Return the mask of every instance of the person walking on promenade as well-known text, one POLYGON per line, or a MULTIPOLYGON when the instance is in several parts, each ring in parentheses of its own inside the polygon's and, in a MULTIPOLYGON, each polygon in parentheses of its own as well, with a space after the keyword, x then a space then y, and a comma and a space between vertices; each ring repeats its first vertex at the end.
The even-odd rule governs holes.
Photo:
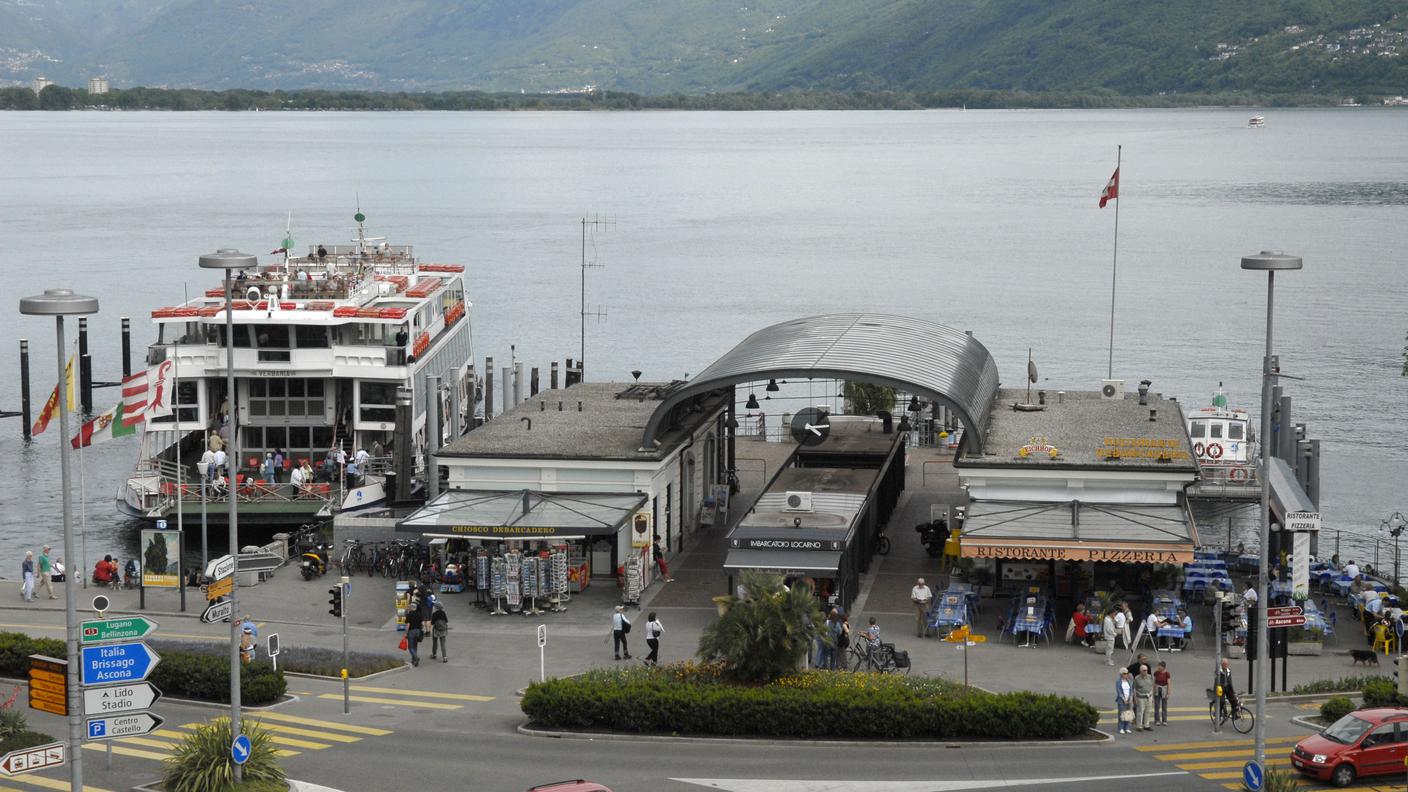
POLYGON ((1139 668, 1139 674, 1134 679, 1135 726, 1138 731, 1151 731, 1155 681, 1149 672, 1149 665, 1141 664, 1139 668))
POLYGON ((448 617, 441 603, 437 602, 433 607, 433 611, 430 619, 432 639, 432 650, 431 659, 434 660, 439 652, 442 662, 448 662, 448 650, 446 641, 448 626, 448 617))
POLYGON ((52 548, 48 545, 44 545, 38 560, 39 580, 39 587, 47 592, 49 600, 57 599, 52 587, 53 565, 49 555, 52 548))
POLYGON ((647 665, 658 665, 658 658, 660 642, 659 637, 665 631, 657 616, 656 612, 651 611, 647 616, 646 633, 646 641, 651 651, 644 660, 647 665))
POLYGON ((1155 687, 1154 702, 1154 724, 1168 726, 1168 703, 1171 691, 1171 676, 1165 661, 1160 661, 1153 675, 1155 687))
POLYGON ((21 595, 23 600, 27 602, 32 601, 35 583, 35 567, 32 551, 26 551, 25 557, 22 563, 22 580, 21 595))
POLYGON ((1127 602, 1120 602, 1120 613, 1122 618, 1122 622, 1119 626, 1124 647, 1131 650, 1135 649, 1132 641, 1131 632, 1131 626, 1134 621, 1132 610, 1127 602))
POLYGON ((1118 734, 1125 734, 1131 733, 1130 725, 1133 721, 1133 684, 1132 679, 1127 668, 1122 668, 1118 673, 1116 687, 1116 701, 1118 734))
POLYGON ((847 613, 842 612, 837 630, 836 648, 833 658, 833 670, 842 667, 846 662, 846 653, 852 642, 852 633, 847 613))
POLYGON ((1107 612, 1103 617, 1102 622, 1102 632, 1101 636, 1103 644, 1103 650, 1106 657, 1108 666, 1114 666, 1113 657, 1115 648, 1116 628, 1115 621, 1111 612, 1107 612))
POLYGON ((926 585, 925 581, 921 576, 917 581, 911 592, 911 600, 914 606, 916 614, 916 637, 924 637, 927 625, 927 617, 933 597, 932 590, 926 585))
POLYGON ((616 605, 612 619, 612 634, 614 655, 616 660, 621 660, 624 653, 625 659, 630 659, 627 636, 632 623, 626 618, 624 605, 616 605))
POLYGON ((652 542, 652 556, 659 569, 663 582, 671 582, 674 580, 669 574, 669 567, 663 551, 661 547, 659 538, 655 537, 652 542))
POLYGON ((267 452, 261 467, 263 478, 266 484, 272 485, 277 483, 275 459, 272 452, 267 452))

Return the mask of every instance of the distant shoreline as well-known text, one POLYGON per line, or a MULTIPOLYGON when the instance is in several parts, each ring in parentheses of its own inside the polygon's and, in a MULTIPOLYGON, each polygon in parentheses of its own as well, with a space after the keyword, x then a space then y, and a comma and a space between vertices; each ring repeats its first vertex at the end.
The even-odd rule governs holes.
MULTIPOLYGON (((24 111, 41 110, 227 111, 232 112, 277 111, 612 111, 701 110, 707 111, 1013 109, 1249 109, 1344 106, 1344 95, 1302 94, 1199 93, 1132 96, 1103 91, 1039 92, 956 90, 945 91, 845 92, 811 91, 748 93, 647 95, 609 91, 533 94, 467 91, 421 93, 323 90, 317 89, 282 91, 173 89, 136 87, 93 96, 83 90, 50 84, 40 95, 25 87, 0 88, 0 110, 24 111)), ((1389 97, 1377 95, 1358 97, 1359 106, 1382 106, 1389 97)))

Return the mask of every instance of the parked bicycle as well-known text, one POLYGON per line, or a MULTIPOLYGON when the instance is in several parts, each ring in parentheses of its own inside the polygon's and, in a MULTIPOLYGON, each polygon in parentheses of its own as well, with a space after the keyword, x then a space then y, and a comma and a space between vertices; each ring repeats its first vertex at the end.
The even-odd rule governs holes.
POLYGON ((892 673, 908 674, 912 668, 908 652, 896 649, 894 644, 882 642, 877 648, 871 650, 867 642, 863 640, 849 648, 846 666, 857 672, 892 673))

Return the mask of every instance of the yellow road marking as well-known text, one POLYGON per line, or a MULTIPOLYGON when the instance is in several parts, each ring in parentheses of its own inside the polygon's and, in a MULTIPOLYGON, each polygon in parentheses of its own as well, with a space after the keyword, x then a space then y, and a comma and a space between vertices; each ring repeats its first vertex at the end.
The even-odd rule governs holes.
MULTIPOLYGON (((1158 752, 1174 750, 1184 750, 1204 748, 1224 748, 1240 746, 1254 746, 1254 739, 1231 739, 1216 741, 1205 741, 1157 745, 1137 746, 1136 750, 1144 752, 1158 752)), ((1300 741, 1304 736, 1297 737, 1269 737, 1264 741, 1268 744, 1294 743, 1300 741)))
POLYGON ((1155 758, 1165 761, 1173 761, 1197 759, 1228 758, 1242 757, 1250 759, 1252 755, 1252 751, 1246 748, 1216 751, 1211 750, 1195 752, 1163 754, 1155 758))
POLYGON ((394 733, 390 730, 351 724, 328 721, 276 712, 260 712, 250 715, 251 718, 266 721, 270 720, 320 728, 331 729, 372 736, 384 736, 394 733))
POLYGON ((319 750, 331 747, 330 743, 322 743, 282 736, 277 734, 271 734, 270 739, 274 744, 285 745, 298 748, 303 748, 313 750, 319 750))
MULTIPOLYGON (((295 756, 301 753, 300 751, 276 748, 272 751, 277 755, 283 757, 295 756)), ((193 723, 189 724, 183 724, 179 728, 193 731, 205 725, 206 724, 193 723)), ((271 735, 271 742, 278 744, 292 744, 300 741, 289 741, 278 738, 271 735)), ((330 747, 325 744, 318 747, 330 747)), ((310 747, 308 746, 299 746, 302 747, 310 747)))
MULTIPOLYGON (((1207 762, 1198 762, 1176 765, 1179 769, 1192 771, 1237 768, 1244 766, 1246 759, 1238 759, 1234 760, 1223 760, 1207 762)), ((1290 765, 1290 758, 1269 758, 1265 761, 1265 765, 1290 765)))
POLYGON ((361 737, 300 728, 271 723, 260 723, 261 726, 273 732, 309 737, 341 743, 348 743, 360 741, 361 737))
MULTIPOLYGON (((71 788, 69 781, 49 778, 41 776, 27 775, 11 777, 5 780, 12 782, 31 785, 56 790, 67 790, 71 788)), ((83 792, 111 792, 106 789, 84 785, 83 792)), ((95 748, 102 748, 99 744, 85 742, 85 746, 91 746, 95 748)))
POLYGON ((489 696, 408 690, 390 688, 353 685, 350 690, 357 692, 384 693, 410 696, 447 699, 477 702, 493 701, 495 697, 489 696))
MULTIPOLYGON (((141 758, 151 759, 159 761, 166 759, 168 754, 133 748, 125 747, 121 745, 112 745, 112 752, 119 755, 130 756, 141 758)), ((84 749, 100 751, 105 751, 106 747, 99 743, 85 742, 83 745, 84 749)))
MULTIPOLYGON (((1202 715, 1175 715, 1168 718, 1169 721, 1184 721, 1209 720, 1205 713, 1202 715)), ((1113 718, 1101 719, 1098 723, 1105 724, 1112 724, 1118 721, 1113 718)))
MULTIPOLYGON (((464 705, 421 701, 409 701, 401 699, 393 699, 353 695, 348 698, 353 702, 408 706, 436 709, 451 710, 462 709, 464 705)), ((339 694, 323 694, 318 697, 323 699, 340 700, 344 697, 339 694)))
MULTIPOLYGON (((1201 712, 1206 716, 1208 709, 1207 705, 1200 707, 1169 707, 1168 712, 1201 712)), ((1109 710, 1101 710, 1100 715, 1113 715, 1117 714, 1117 710, 1111 709, 1109 710)))
POLYGON ((310 691, 299 691, 289 690, 288 693, 292 695, 303 696, 310 696, 314 694, 310 691))

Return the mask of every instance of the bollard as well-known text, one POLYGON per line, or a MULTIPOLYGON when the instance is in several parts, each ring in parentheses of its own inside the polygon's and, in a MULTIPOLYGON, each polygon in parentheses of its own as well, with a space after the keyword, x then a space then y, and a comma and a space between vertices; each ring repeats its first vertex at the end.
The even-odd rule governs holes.
POLYGON ((122 316, 121 321, 122 367, 123 377, 125 379, 131 376, 131 334, 130 319, 122 316))
POLYGON ((79 365, 79 400, 82 412, 86 416, 92 414, 92 396, 91 363, 89 356, 87 321, 83 316, 79 318, 79 343, 78 347, 79 365))

